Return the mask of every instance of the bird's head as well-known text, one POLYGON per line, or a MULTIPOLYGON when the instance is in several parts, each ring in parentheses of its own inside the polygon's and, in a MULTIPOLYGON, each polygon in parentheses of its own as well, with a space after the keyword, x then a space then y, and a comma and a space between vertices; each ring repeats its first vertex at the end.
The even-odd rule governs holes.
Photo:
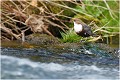
POLYGON ((82 21, 80 19, 76 18, 72 18, 72 21, 77 24, 82 24, 82 21))
POLYGON ((74 23, 74 29, 76 33, 77 31, 77 33, 82 31, 83 29, 82 23, 81 20, 77 18, 73 18, 72 20, 74 23))

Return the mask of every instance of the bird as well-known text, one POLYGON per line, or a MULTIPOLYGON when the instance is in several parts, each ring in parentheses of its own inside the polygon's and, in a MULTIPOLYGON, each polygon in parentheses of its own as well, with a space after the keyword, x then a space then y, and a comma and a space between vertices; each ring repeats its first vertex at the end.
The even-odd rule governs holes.
POLYGON ((87 24, 83 23, 80 19, 76 18, 73 18, 74 26, 74 30, 76 33, 78 35, 82 37, 89 37, 94 35, 91 29, 87 24))

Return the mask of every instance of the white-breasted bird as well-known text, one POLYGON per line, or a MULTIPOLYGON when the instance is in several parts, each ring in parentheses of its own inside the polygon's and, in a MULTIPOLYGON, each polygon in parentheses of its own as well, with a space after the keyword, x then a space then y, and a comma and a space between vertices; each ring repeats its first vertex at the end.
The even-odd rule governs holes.
POLYGON ((74 23, 74 29, 76 33, 80 36, 85 37, 93 36, 93 34, 91 28, 87 25, 78 19, 76 18, 73 19, 74 23))

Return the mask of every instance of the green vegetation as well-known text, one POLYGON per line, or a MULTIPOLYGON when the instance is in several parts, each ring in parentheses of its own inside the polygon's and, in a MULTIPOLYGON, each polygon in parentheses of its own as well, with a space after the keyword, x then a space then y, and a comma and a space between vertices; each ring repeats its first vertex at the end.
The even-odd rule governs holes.
POLYGON ((80 41, 82 37, 78 36, 74 31, 72 28, 71 30, 67 31, 66 32, 66 33, 61 32, 62 37, 61 41, 64 42, 79 42, 80 41))

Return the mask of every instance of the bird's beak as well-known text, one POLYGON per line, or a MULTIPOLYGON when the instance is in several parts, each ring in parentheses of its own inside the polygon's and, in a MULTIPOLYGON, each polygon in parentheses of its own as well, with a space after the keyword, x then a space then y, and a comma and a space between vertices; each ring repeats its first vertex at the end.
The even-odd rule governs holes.
POLYGON ((70 22, 74 22, 75 18, 72 18, 70 21, 70 22))

